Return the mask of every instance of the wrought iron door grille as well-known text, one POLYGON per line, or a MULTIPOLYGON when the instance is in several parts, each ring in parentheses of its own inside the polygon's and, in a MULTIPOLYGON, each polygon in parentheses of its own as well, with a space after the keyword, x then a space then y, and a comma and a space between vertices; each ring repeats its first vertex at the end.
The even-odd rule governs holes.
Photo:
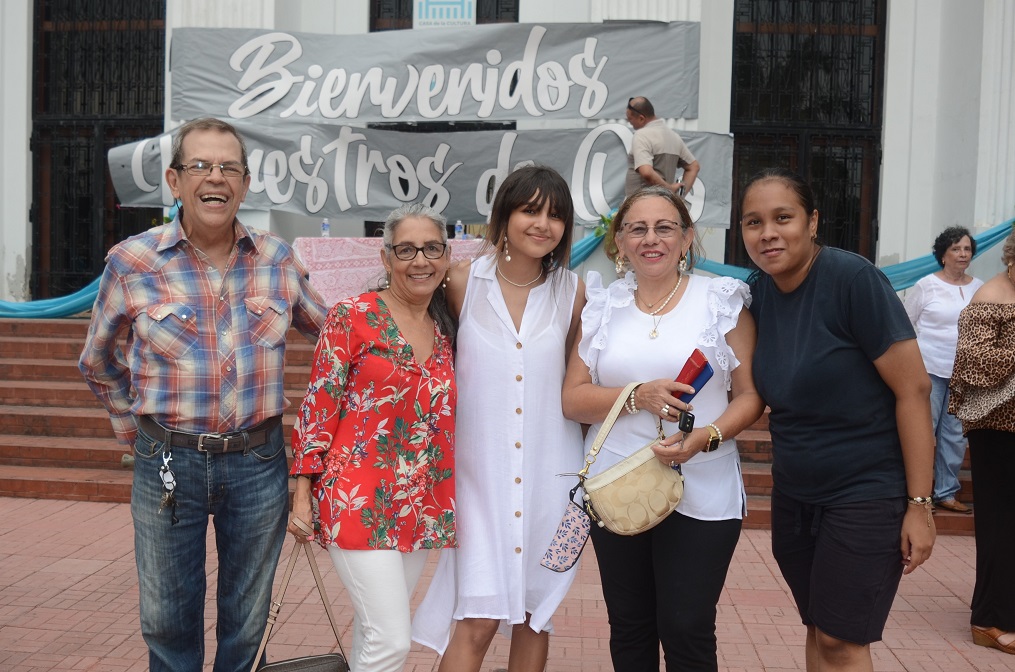
POLYGON ((160 221, 161 209, 119 209, 109 176, 105 153, 113 146, 156 135, 163 129, 165 0, 35 0, 33 127, 31 146, 33 157, 33 232, 31 290, 33 299, 60 296, 78 290, 101 273, 106 251, 115 243, 160 221))
POLYGON ((884 51, 885 0, 736 0, 731 128, 734 135, 734 174, 732 219, 727 248, 727 262, 739 265, 749 264, 739 233, 740 187, 762 167, 783 166, 802 174, 813 186, 820 214, 819 235, 825 243, 853 251, 873 259, 876 251, 877 186, 879 181, 884 51))

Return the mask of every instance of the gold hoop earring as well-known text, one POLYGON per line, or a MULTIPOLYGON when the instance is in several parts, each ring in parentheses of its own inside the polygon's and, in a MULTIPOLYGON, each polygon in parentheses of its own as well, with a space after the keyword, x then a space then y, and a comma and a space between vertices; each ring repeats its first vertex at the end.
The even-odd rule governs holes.
POLYGON ((508 247, 508 238, 505 233, 504 240, 504 257, 506 262, 510 262, 511 258, 508 247))

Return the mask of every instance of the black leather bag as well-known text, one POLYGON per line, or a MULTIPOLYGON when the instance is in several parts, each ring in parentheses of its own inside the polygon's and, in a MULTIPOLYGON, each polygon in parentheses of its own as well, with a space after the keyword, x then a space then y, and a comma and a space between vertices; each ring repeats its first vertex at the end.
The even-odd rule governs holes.
MULTIPOLYGON (((266 628, 253 665, 250 672, 349 672, 349 668, 336 623, 315 558, 309 547, 309 543, 295 543, 279 591, 278 599, 272 602, 266 628), (341 652, 302 657, 258 665, 261 659, 282 605, 285 592, 301 549, 305 551, 313 573, 321 598, 341 652)), ((301 521, 294 518, 294 523, 308 535, 313 531, 301 521)))
POLYGON ((331 653, 286 660, 267 664, 260 667, 258 672, 348 672, 349 668, 345 658, 341 654, 331 653))

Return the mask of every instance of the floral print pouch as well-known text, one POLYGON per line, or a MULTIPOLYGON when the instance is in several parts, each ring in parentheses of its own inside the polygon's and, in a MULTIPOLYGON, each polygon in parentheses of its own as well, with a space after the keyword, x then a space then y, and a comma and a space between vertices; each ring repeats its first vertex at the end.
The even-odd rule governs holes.
POLYGON ((587 513, 574 502, 570 501, 548 549, 541 560, 540 564, 556 572, 566 572, 576 564, 590 533, 591 522, 587 513))

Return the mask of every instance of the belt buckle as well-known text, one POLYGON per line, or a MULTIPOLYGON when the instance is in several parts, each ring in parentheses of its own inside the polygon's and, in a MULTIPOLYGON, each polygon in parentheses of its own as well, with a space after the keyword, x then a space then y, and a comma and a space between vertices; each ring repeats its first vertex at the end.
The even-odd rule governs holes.
POLYGON ((208 452, 208 449, 204 445, 205 439, 217 439, 223 441, 222 452, 225 452, 228 445, 229 437, 219 433, 205 433, 199 435, 198 438, 197 450, 200 452, 208 452))

